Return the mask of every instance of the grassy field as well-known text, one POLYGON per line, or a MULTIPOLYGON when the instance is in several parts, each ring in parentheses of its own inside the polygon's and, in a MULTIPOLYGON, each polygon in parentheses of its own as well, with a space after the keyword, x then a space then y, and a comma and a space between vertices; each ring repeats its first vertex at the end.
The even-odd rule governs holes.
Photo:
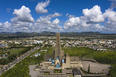
POLYGON ((26 50, 23 48, 19 49, 13 49, 7 50, 12 54, 16 54, 21 51, 26 50))
POLYGON ((94 53, 95 51, 92 49, 84 47, 65 47, 61 49, 64 50, 64 53, 67 53, 71 56, 78 56, 80 59, 87 55, 94 53))

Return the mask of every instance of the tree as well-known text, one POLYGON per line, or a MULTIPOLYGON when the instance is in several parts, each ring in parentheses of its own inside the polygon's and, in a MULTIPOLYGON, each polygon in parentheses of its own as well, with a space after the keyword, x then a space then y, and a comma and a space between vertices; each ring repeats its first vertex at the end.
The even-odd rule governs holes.
POLYGON ((88 70, 89 75, 90 73, 90 65, 89 63, 88 70))

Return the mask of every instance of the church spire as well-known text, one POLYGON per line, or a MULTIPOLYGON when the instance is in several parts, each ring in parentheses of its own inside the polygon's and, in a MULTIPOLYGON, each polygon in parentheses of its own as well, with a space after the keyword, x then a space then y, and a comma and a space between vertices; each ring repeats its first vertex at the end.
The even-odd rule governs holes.
POLYGON ((60 38, 60 33, 57 33, 56 36, 56 45, 54 58, 55 60, 58 56, 61 61, 62 57, 61 49, 60 38))

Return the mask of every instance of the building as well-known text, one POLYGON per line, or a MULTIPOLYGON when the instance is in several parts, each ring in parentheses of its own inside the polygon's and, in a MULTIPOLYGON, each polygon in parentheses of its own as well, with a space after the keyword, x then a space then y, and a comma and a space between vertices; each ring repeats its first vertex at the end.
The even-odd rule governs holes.
MULTIPOLYGON (((106 65, 95 62, 97 61, 89 60, 80 60, 79 57, 75 56, 69 56, 67 52, 65 55, 63 50, 61 50, 60 38, 60 34, 58 33, 57 32, 56 39, 56 46, 55 50, 54 50, 52 55, 51 55, 48 54, 44 55, 44 62, 43 60, 40 64, 40 66, 35 65, 33 69, 33 66, 33 65, 29 67, 32 67, 32 68, 29 70, 34 72, 32 73, 35 73, 36 76, 33 77, 36 77, 70 77, 70 75, 73 75, 75 77, 105 77, 107 76, 110 65, 106 65), (84 74, 80 68, 82 67, 83 70, 87 72, 88 66, 89 65, 91 69, 90 72, 93 72, 97 74, 84 74), (103 73, 103 74, 101 73, 102 71, 103 73)), ((33 74, 30 72, 31 77, 33 75, 35 74, 33 74)))
POLYGON ((44 55, 44 62, 43 60, 40 64, 40 69, 61 69, 70 68, 74 68, 81 67, 81 60, 80 62, 79 57, 72 56, 70 57, 67 52, 64 56, 64 52, 65 51, 61 50, 60 37, 60 33, 57 33, 56 38, 56 46, 55 50, 54 50, 52 55, 46 54, 48 55, 44 55))

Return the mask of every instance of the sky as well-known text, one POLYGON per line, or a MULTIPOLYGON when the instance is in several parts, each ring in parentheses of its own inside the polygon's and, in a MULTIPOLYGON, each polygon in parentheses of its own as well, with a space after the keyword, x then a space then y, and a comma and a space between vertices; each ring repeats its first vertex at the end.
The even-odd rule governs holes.
POLYGON ((39 33, 44 31, 57 32, 89 32, 89 31, 105 33, 116 33, 116 0, 0 0, 0 32, 37 32, 39 33))

